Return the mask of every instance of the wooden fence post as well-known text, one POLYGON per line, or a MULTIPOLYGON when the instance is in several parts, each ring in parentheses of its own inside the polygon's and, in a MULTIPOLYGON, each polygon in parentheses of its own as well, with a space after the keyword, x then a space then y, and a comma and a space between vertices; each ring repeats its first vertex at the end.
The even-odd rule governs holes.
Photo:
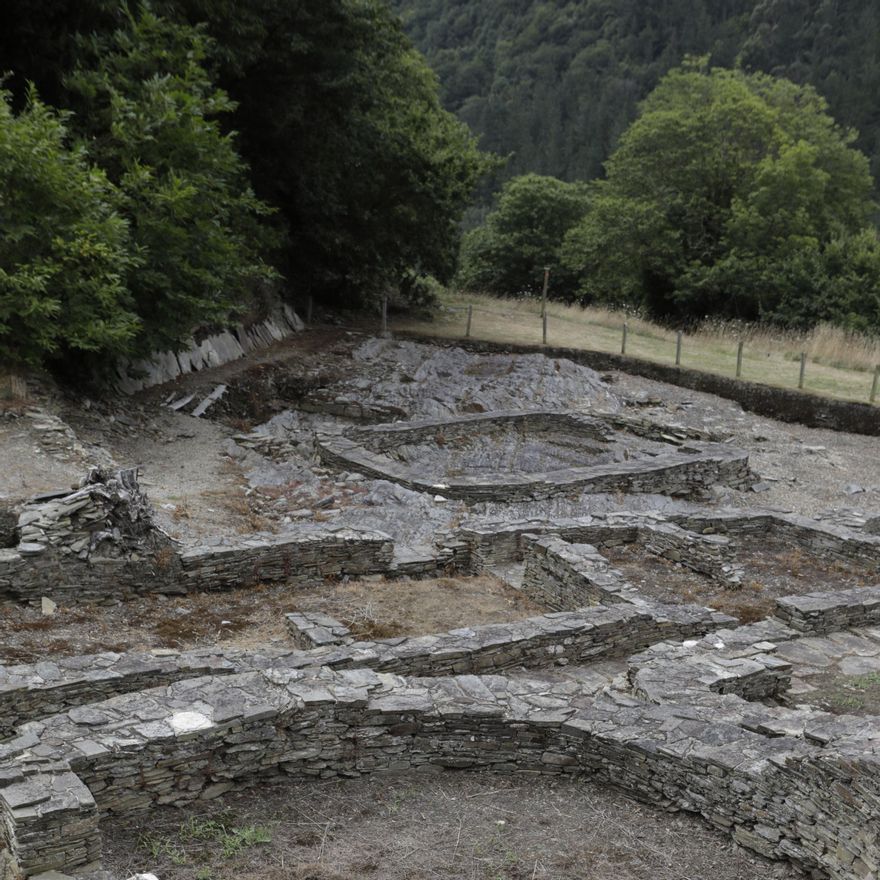
POLYGON ((627 337, 628 327, 626 322, 624 322, 622 331, 621 354, 624 355, 626 354, 627 337))
POLYGON ((473 306, 469 304, 467 314, 467 320, 465 337, 469 338, 471 334, 472 314, 473 306))
POLYGON ((741 378, 742 370, 743 351, 744 343, 741 339, 738 343, 737 353, 736 372, 736 378, 741 378))
POLYGON ((546 310, 542 317, 542 342, 545 346, 547 343, 547 315, 546 310))
POLYGON ((799 375, 798 388, 802 390, 804 387, 805 374, 806 362, 807 356, 805 352, 802 352, 800 358, 800 370, 799 375))
POLYGON ((542 318, 546 316, 547 306, 547 297, 549 284, 550 268, 549 266, 544 266, 544 277, 542 295, 542 308, 541 312, 542 318))
POLYGON ((678 331, 676 340, 676 344, 675 365, 680 366, 681 361, 682 339, 682 332, 678 331))
POLYGON ((876 365, 874 372, 872 386, 870 397, 870 403, 875 403, 878 390, 878 385, 880 385, 880 365, 876 365))

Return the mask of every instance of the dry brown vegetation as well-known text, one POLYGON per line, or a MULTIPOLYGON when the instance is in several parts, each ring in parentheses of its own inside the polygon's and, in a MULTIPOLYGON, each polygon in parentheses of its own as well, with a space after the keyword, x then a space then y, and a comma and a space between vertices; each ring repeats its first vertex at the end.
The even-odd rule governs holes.
POLYGON ((0 608, 0 661, 9 663, 38 662, 49 656, 160 648, 185 649, 214 646, 256 649, 291 646, 283 615, 296 609, 325 611, 348 624, 357 637, 369 639, 443 631, 462 626, 519 619, 544 611, 492 576, 418 579, 328 582, 302 591, 285 584, 261 585, 220 593, 202 593, 168 598, 149 596, 106 606, 67 605, 59 599, 57 613, 45 617, 37 607, 7 605, 0 608))
MULTIPOLYGON (((805 390, 859 401, 867 401, 872 385, 872 371, 880 362, 880 337, 850 332, 824 323, 808 333, 788 332, 765 326, 709 321, 683 338, 682 366, 730 376, 735 374, 737 344, 742 339, 744 346, 742 378, 783 387, 797 387, 801 352, 808 355, 805 390)), ((587 307, 551 302, 548 306, 548 344, 610 352, 620 352, 623 325, 627 323, 627 354, 666 364, 675 362, 676 332, 634 314, 593 306, 587 307)), ((542 340, 539 299, 500 299, 483 295, 448 292, 441 298, 440 307, 430 320, 406 317, 395 320, 394 329, 455 338, 464 337, 467 306, 473 306, 472 338, 500 342, 535 344, 542 340)))
POLYGON ((761 535, 751 539, 742 538, 732 560, 742 566, 743 575, 741 584, 725 584, 707 575, 692 570, 683 565, 652 554, 639 544, 635 543, 606 548, 601 551, 626 578, 643 593, 664 602, 697 604, 710 607, 734 617, 744 624, 764 619, 773 613, 776 599, 786 595, 801 594, 818 590, 855 588, 875 582, 875 573, 868 569, 808 552, 802 548, 790 546, 769 536, 761 535))

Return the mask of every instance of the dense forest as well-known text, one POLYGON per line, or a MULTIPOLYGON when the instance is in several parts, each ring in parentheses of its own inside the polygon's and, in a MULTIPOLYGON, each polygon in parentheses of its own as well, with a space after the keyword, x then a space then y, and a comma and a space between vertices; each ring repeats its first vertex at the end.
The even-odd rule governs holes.
POLYGON ((123 357, 183 346, 195 327, 219 326, 260 311, 280 294, 347 306, 374 304, 385 294, 422 302, 447 281, 508 296, 533 290, 546 265, 553 265, 554 297, 639 307, 664 320, 685 324, 710 314, 807 326, 823 320, 874 331, 880 328, 880 258, 874 201, 880 162, 880 12, 870 0, 231 0, 5 0, 0 62, 0 362, 98 369, 123 357))
POLYGON ((880 167, 880 8, 871 0, 677 0, 393 0, 411 37, 439 74, 444 104, 481 136, 481 146, 508 158, 493 184, 481 191, 477 210, 470 212, 456 281, 461 287, 503 295, 533 294, 540 285, 545 264, 553 267, 553 297, 642 309, 655 318, 682 326, 713 316, 805 327, 824 321, 875 333, 880 327, 880 253, 876 225, 876 181, 880 167))
POLYGON ((880 177, 880 9, 875 0, 392 0, 411 37, 440 77, 444 104, 480 135, 483 148, 511 157, 504 176, 534 172, 571 181, 598 177, 618 140, 635 117, 638 105, 655 87, 663 75, 689 55, 708 55, 713 65, 763 72, 813 86, 827 101, 837 123, 858 130, 857 146, 870 157, 874 178, 880 177))
POLYGON ((384 0, 158 0, 141 4, 104 0, 4 0, 0 43, 0 361, 37 364, 96 363, 184 344, 195 326, 224 323, 255 309, 277 288, 347 306, 368 303, 387 291, 417 295, 426 274, 447 279, 455 267, 460 219, 478 179, 494 160, 479 152, 468 128, 440 105, 436 79, 384 0))

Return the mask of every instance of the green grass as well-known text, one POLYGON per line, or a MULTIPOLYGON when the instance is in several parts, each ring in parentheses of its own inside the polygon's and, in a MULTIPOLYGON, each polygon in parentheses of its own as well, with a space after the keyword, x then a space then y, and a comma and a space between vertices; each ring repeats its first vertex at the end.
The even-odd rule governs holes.
POLYGON ((814 692, 808 695, 809 700, 832 712, 842 713, 876 714, 880 709, 880 672, 871 672, 861 675, 849 676, 823 677, 814 692))
MULTIPOLYGON (((806 336, 769 332, 764 328, 721 327, 706 328, 683 336, 681 366, 727 376, 735 376, 738 337, 744 339, 742 379, 785 388, 798 388, 801 350, 809 352, 803 390, 836 398, 868 402, 873 380, 873 363, 880 362, 880 342, 870 337, 859 337, 826 327, 806 336)), ((452 338, 464 338, 469 304, 473 309, 471 338, 501 343, 536 344, 542 343, 541 302, 533 299, 507 300, 483 296, 449 292, 443 295, 433 317, 424 319, 405 317, 393 321, 392 330, 452 338)), ((548 345, 620 353, 623 321, 628 323, 626 354, 665 365, 675 363, 676 333, 636 317, 605 309, 572 307, 552 302, 548 306, 548 345)))
MULTIPOLYGON (((253 825, 236 827, 222 817, 218 819, 192 817, 180 825, 174 834, 146 834, 139 840, 139 846, 156 861, 166 859, 176 866, 191 865, 195 862, 212 862, 217 859, 229 860, 252 847, 272 842, 272 835, 268 828, 253 825)), ((209 864, 198 871, 199 880, 210 880, 212 872, 209 864)))

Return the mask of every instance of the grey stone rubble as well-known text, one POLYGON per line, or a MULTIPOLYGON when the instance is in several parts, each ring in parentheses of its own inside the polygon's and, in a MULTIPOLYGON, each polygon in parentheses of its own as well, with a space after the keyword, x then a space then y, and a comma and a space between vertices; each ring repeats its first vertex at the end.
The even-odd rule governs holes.
POLYGON ((80 559, 87 559, 98 550, 103 555, 118 555, 148 551, 156 532, 149 503, 138 484, 136 470, 121 470, 112 475, 94 467, 76 490, 43 500, 39 499, 24 506, 18 518, 17 529, 20 543, 28 545, 30 555, 39 552, 36 548, 51 549, 62 554, 75 554, 80 559))
POLYGON ((822 634, 808 633, 803 637, 778 645, 777 657, 792 664, 792 683, 780 697, 781 702, 790 707, 799 708, 814 701, 817 689, 830 679, 837 679, 836 696, 842 699, 841 706, 851 706, 855 712, 859 708, 861 701, 858 696, 851 697, 853 685, 857 691, 874 683, 880 670, 880 627, 869 626, 822 634))
POLYGON ((195 417, 202 417, 207 411, 215 402, 223 397, 227 389, 226 384, 220 384, 214 388, 211 392, 202 399, 191 413, 195 417))
POLYGON ((291 636, 293 644, 298 648, 306 650, 316 647, 323 647, 329 645, 349 644, 355 640, 350 630, 339 621, 329 615, 319 612, 302 612, 298 611, 285 614, 287 629, 291 636))
POLYGON ((31 426, 36 433, 39 446, 44 452, 57 459, 80 458, 85 455, 85 450, 73 431, 62 419, 37 407, 32 407, 26 410, 26 415, 31 422, 31 426))
POLYGON ((176 379, 180 376, 206 368, 218 366, 236 360, 257 349, 268 346, 304 329, 304 324, 289 305, 282 304, 264 320, 247 326, 240 325, 233 329, 210 335, 198 342, 193 340, 187 348, 179 352, 156 352, 149 358, 138 361, 123 363, 119 365, 117 384, 122 391, 129 393, 176 379))
POLYGON ((862 530, 874 534, 880 533, 880 515, 851 508, 844 507, 822 511, 816 515, 816 519, 856 530, 862 530))
POLYGON ((353 418, 361 407, 367 411, 386 410, 405 417, 451 416, 461 412, 485 412, 518 408, 539 410, 548 408, 576 410, 586 407, 616 410, 620 405, 618 398, 597 372, 565 358, 552 360, 538 354, 511 357, 505 355, 473 353, 457 346, 445 347, 426 346, 416 342, 375 339, 367 340, 353 352, 353 358, 365 375, 337 383, 326 390, 325 399, 331 401, 338 398, 348 400, 353 418))

